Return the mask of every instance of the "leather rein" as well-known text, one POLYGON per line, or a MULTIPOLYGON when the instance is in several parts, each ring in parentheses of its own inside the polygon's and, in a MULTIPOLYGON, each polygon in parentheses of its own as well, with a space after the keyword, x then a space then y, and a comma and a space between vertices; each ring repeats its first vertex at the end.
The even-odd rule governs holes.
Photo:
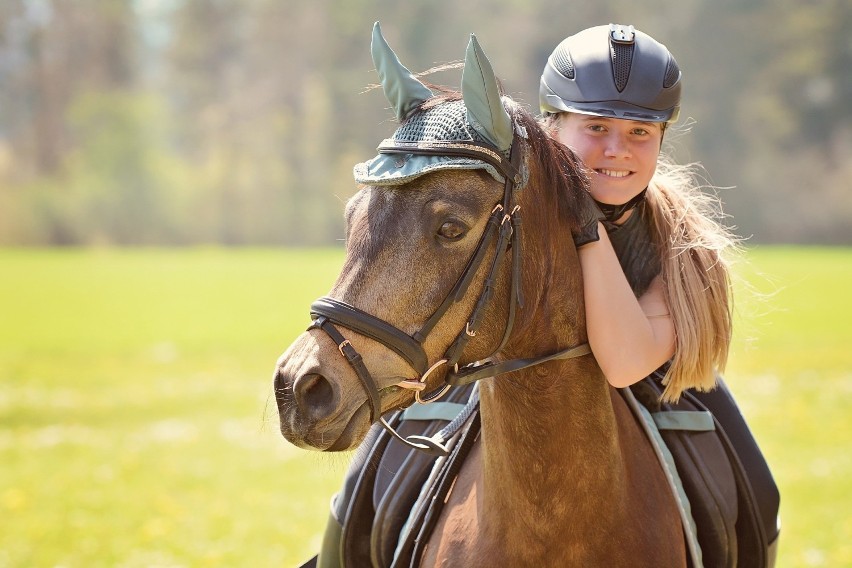
POLYGON ((424 404, 436 401, 453 386, 465 385, 481 379, 521 369, 556 359, 567 359, 592 353, 587 343, 539 357, 516 359, 499 362, 490 361, 506 344, 512 331, 517 306, 523 306, 521 286, 521 227, 520 206, 515 203, 515 192, 522 179, 519 168, 522 152, 516 135, 508 160, 492 147, 477 143, 435 141, 404 144, 388 138, 378 146, 379 153, 463 157, 481 160, 495 167, 505 179, 503 197, 493 208, 480 240, 464 270, 447 296, 419 331, 409 335, 388 322, 334 298, 321 297, 311 305, 310 311, 313 322, 307 329, 320 329, 332 339, 355 372, 368 396, 372 423, 378 421, 396 438, 405 444, 434 455, 447 455, 448 451, 442 444, 443 440, 417 436, 401 437, 382 417, 379 389, 360 355, 336 328, 336 324, 373 339, 399 354, 421 377, 417 380, 406 380, 392 386, 414 390, 416 402, 424 404), (487 307, 492 299, 494 284, 509 249, 512 257, 511 284, 507 322, 500 345, 484 361, 458 367, 458 363, 469 340, 476 335, 487 307), (481 293, 466 323, 440 360, 430 365, 423 346, 428 336, 452 305, 464 298, 474 276, 482 265, 491 241, 496 238, 496 246, 481 293), (427 378, 436 370, 445 365, 448 369, 444 385, 424 397, 427 378))

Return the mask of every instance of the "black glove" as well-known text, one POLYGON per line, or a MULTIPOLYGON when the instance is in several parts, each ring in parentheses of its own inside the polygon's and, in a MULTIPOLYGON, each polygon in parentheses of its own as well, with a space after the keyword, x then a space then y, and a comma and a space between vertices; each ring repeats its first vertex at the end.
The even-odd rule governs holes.
POLYGON ((575 245, 578 249, 582 246, 599 240, 598 223, 605 220, 605 216, 595 202, 590 193, 584 190, 577 191, 577 200, 574 205, 578 220, 578 226, 572 229, 572 234, 575 245))

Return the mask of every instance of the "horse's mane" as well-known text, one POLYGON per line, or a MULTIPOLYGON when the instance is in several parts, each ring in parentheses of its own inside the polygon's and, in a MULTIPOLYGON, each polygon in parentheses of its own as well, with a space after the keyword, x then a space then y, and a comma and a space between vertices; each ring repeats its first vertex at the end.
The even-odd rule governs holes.
MULTIPOLYGON (((580 191, 588 191, 588 180, 581 162, 574 152, 555 140, 540 122, 524 107, 512 101, 506 108, 516 124, 526 130, 529 158, 537 161, 537 167, 532 167, 530 184, 542 185, 542 204, 556 208, 560 217, 568 221, 573 229, 580 223, 576 212, 582 209, 578 203, 581 197, 580 191)), ((463 99, 459 91, 443 86, 426 83, 435 95, 422 103, 417 110, 424 111, 434 108, 442 104, 463 99)))

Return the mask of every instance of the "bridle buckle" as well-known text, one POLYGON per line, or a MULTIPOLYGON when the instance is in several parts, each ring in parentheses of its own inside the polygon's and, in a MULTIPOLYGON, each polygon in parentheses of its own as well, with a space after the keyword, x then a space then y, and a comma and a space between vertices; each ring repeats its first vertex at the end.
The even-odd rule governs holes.
POLYGON ((344 351, 344 347, 348 346, 347 345, 351 347, 351 342, 347 339, 346 339, 338 345, 338 349, 341 354, 345 357, 346 355, 344 351))

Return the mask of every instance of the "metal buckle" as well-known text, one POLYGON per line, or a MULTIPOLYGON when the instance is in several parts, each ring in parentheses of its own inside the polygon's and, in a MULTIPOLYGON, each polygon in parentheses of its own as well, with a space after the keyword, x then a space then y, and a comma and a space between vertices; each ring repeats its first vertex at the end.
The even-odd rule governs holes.
POLYGON ((346 339, 338 345, 339 353, 340 351, 341 355, 345 357, 346 355, 343 350, 348 344, 351 348, 351 342, 347 339, 346 339))
POLYGON ((448 363, 448 359, 441 359, 434 364, 420 377, 419 382, 423 384, 423 389, 415 391, 415 399, 418 403, 425 404, 431 403, 436 401, 446 394, 452 385, 447 384, 435 395, 425 399, 421 397, 421 391, 425 389, 425 383, 428 376, 438 368, 443 365, 448 363))

